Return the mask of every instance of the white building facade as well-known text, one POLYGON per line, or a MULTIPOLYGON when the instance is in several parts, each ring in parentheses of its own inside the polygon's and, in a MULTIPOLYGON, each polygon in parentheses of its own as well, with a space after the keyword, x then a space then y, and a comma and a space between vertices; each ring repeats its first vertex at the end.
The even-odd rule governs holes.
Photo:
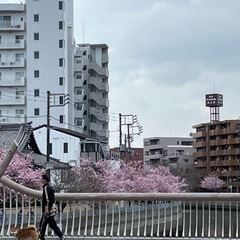
MULTIPOLYGON (((0 4, 0 122, 9 123, 19 123, 32 122, 33 127, 37 127, 47 122, 47 110, 49 110, 50 125, 73 130, 100 141, 108 148, 108 140, 109 136, 108 123, 108 48, 106 44, 93 45, 89 44, 76 46, 73 34, 74 29, 73 18, 73 0, 27 0, 25 4, 0 4), (49 92, 49 109, 47 104, 48 101, 47 92, 49 92)), ((50 136, 50 142, 53 143, 56 136, 50 136)), ((46 136, 42 134, 42 141, 45 141, 46 136)))

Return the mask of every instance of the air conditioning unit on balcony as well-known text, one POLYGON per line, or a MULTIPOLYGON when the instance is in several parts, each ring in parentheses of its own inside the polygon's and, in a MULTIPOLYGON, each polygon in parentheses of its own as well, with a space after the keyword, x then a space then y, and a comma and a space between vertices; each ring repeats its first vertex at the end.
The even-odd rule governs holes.
POLYGON ((1 118, 1 120, 0 118, 1 122, 6 122, 6 118, 1 118))
POLYGON ((5 63, 3 62, 1 62, 1 65, 5 65, 5 63))
POLYGON ((11 62, 10 61, 10 65, 13 65, 15 63, 11 62))

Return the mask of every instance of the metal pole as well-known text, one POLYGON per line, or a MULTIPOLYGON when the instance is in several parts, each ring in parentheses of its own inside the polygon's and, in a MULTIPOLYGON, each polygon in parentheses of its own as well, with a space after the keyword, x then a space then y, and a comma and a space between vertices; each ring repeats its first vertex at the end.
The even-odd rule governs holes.
MULTIPOLYGON (((50 91, 47 91, 47 135, 46 156, 46 167, 50 161, 50 91)), ((46 172, 50 180, 50 169, 48 168, 47 170, 46 168, 46 172)))
POLYGON ((122 116, 121 118, 121 113, 119 113, 119 143, 120 147, 119 145, 120 148, 122 144, 122 125, 121 120, 122 116))

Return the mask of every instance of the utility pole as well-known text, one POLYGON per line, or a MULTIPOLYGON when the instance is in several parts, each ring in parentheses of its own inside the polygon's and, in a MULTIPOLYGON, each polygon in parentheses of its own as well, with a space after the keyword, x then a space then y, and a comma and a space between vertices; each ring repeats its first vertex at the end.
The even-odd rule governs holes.
POLYGON ((50 180, 51 176, 50 171, 53 167, 52 163, 51 165, 50 162, 50 107, 62 107, 69 103, 69 94, 66 95, 62 93, 52 94, 51 95, 50 91, 47 91, 47 124, 46 141, 46 173, 48 176, 50 180), (58 101, 54 101, 52 105, 50 104, 50 100, 51 96, 56 97, 61 97, 64 99, 63 103, 61 103, 58 101))
POLYGON ((125 152, 125 158, 127 155, 128 160, 130 160, 131 156, 131 142, 135 141, 134 140, 134 135, 140 135, 142 132, 142 127, 139 123, 136 115, 130 114, 124 115, 120 113, 119 116, 119 148, 121 158, 122 156, 121 152, 125 152), (123 133, 122 130, 122 126, 126 126, 126 130, 127 134, 124 134, 125 138, 125 144, 123 147, 122 142, 122 137, 123 133), (134 132, 134 128, 136 128, 138 129, 138 133, 134 132), (128 152, 126 155, 126 151, 128 152))
POLYGON ((46 143, 47 141, 46 145, 47 143, 46 150, 46 172, 50 180, 50 170, 49 166, 50 158, 50 95, 51 95, 50 91, 47 91, 47 132, 46 136, 47 140, 46 143), (47 167, 48 165, 48 169, 47 167))

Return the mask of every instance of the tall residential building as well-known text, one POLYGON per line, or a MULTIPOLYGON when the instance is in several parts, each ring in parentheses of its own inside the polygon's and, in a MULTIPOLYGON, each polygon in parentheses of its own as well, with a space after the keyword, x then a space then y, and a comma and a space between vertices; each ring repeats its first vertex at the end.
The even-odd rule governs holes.
POLYGON ((78 44, 76 49, 74 63, 75 61, 75 65, 74 77, 75 87, 74 91, 77 99, 77 96, 78 91, 83 96, 82 103, 76 101, 76 108, 82 109, 81 115, 75 114, 75 119, 76 123, 79 121, 84 123, 83 126, 83 133, 90 136, 92 138, 100 140, 102 142, 108 143, 109 134, 108 115, 109 114, 108 109, 109 105, 108 94, 109 90, 108 79, 109 75, 108 70, 108 64, 109 60, 108 53, 108 46, 105 44, 78 44))
POLYGON ((193 126, 197 131, 192 135, 196 140, 193 146, 196 149, 193 155, 196 160, 195 167, 201 170, 207 174, 211 174, 217 176, 226 182, 224 186, 226 190, 231 191, 235 191, 239 192, 240 188, 240 121, 239 119, 233 120, 217 121, 208 123, 204 123, 193 126))
POLYGON ((31 121, 34 128, 46 123, 47 119, 47 92, 50 92, 49 99, 50 125, 56 126, 73 130, 85 134, 91 138, 99 140, 108 146, 108 46, 105 44, 83 44, 76 46, 73 34, 73 0, 27 0, 25 4, 0 4, 0 123, 22 123, 31 121))

